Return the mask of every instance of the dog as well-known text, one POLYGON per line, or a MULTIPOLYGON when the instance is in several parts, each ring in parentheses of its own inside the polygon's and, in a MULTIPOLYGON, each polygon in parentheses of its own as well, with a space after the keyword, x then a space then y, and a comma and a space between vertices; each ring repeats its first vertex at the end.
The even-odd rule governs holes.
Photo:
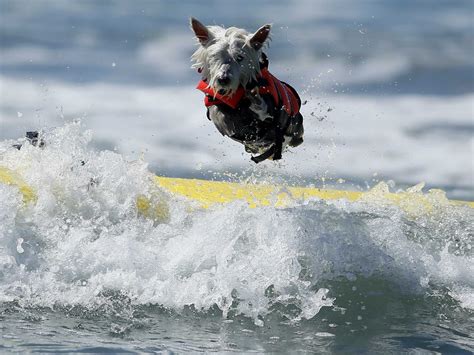
POLYGON ((220 133, 244 145, 246 152, 254 154, 251 158, 256 164, 267 159, 279 161, 286 146, 295 147, 303 143, 303 118, 300 112, 301 101, 295 89, 288 84, 279 80, 268 71, 268 59, 263 51, 269 40, 271 25, 267 24, 261 27, 253 34, 237 27, 224 28, 220 26, 206 26, 194 18, 190 18, 190 25, 198 41, 198 48, 192 55, 193 66, 203 77, 196 88, 205 93, 204 103, 207 108, 207 116, 215 125, 220 133))

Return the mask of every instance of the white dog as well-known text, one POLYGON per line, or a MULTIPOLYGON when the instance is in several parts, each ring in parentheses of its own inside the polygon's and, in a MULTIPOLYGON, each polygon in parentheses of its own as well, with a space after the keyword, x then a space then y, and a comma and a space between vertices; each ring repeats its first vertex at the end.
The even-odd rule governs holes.
POLYGON ((233 27, 226 29, 219 26, 205 26, 196 19, 191 18, 191 27, 199 42, 199 47, 192 56, 193 65, 203 76, 197 88, 205 93, 205 104, 207 108, 207 116, 216 126, 220 133, 244 144, 246 151, 258 155, 251 158, 256 163, 269 159, 277 160, 281 158, 282 151, 287 145, 295 147, 303 143, 303 118, 300 113, 301 101, 296 91, 288 84, 280 81, 268 72, 268 59, 262 51, 268 40, 271 26, 266 24, 252 34, 242 29, 233 27))

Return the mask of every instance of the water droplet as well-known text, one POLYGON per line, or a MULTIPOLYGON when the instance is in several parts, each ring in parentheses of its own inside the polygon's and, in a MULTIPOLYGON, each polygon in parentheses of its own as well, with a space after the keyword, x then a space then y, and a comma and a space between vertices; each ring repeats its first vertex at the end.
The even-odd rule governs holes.
POLYGON ((24 250, 22 247, 22 244, 24 240, 23 238, 18 238, 17 241, 17 246, 16 248, 18 253, 21 254, 25 251, 24 250))

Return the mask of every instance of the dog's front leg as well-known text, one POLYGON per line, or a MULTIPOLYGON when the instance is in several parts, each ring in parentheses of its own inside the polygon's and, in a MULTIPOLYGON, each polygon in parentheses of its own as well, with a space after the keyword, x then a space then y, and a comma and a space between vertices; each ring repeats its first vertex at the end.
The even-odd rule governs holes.
POLYGON ((268 113, 268 108, 266 103, 260 95, 258 91, 258 88, 253 88, 247 96, 251 103, 249 109, 256 114, 259 120, 263 121, 267 118, 272 116, 268 113))

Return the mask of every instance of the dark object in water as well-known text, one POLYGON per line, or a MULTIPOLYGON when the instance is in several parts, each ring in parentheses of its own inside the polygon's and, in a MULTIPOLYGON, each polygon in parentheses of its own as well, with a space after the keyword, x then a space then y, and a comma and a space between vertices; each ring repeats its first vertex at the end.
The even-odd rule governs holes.
POLYGON ((44 140, 39 137, 39 132, 37 131, 28 131, 30 132, 26 132, 26 137, 29 142, 34 146, 43 147, 45 144, 44 140))
MULTIPOLYGON (((26 132, 25 136, 27 140, 31 145, 42 148, 45 144, 44 140, 42 138, 41 139, 38 131, 30 131, 26 132)), ((21 149, 22 145, 23 144, 17 143, 19 144, 14 144, 13 147, 19 150, 21 149)))

